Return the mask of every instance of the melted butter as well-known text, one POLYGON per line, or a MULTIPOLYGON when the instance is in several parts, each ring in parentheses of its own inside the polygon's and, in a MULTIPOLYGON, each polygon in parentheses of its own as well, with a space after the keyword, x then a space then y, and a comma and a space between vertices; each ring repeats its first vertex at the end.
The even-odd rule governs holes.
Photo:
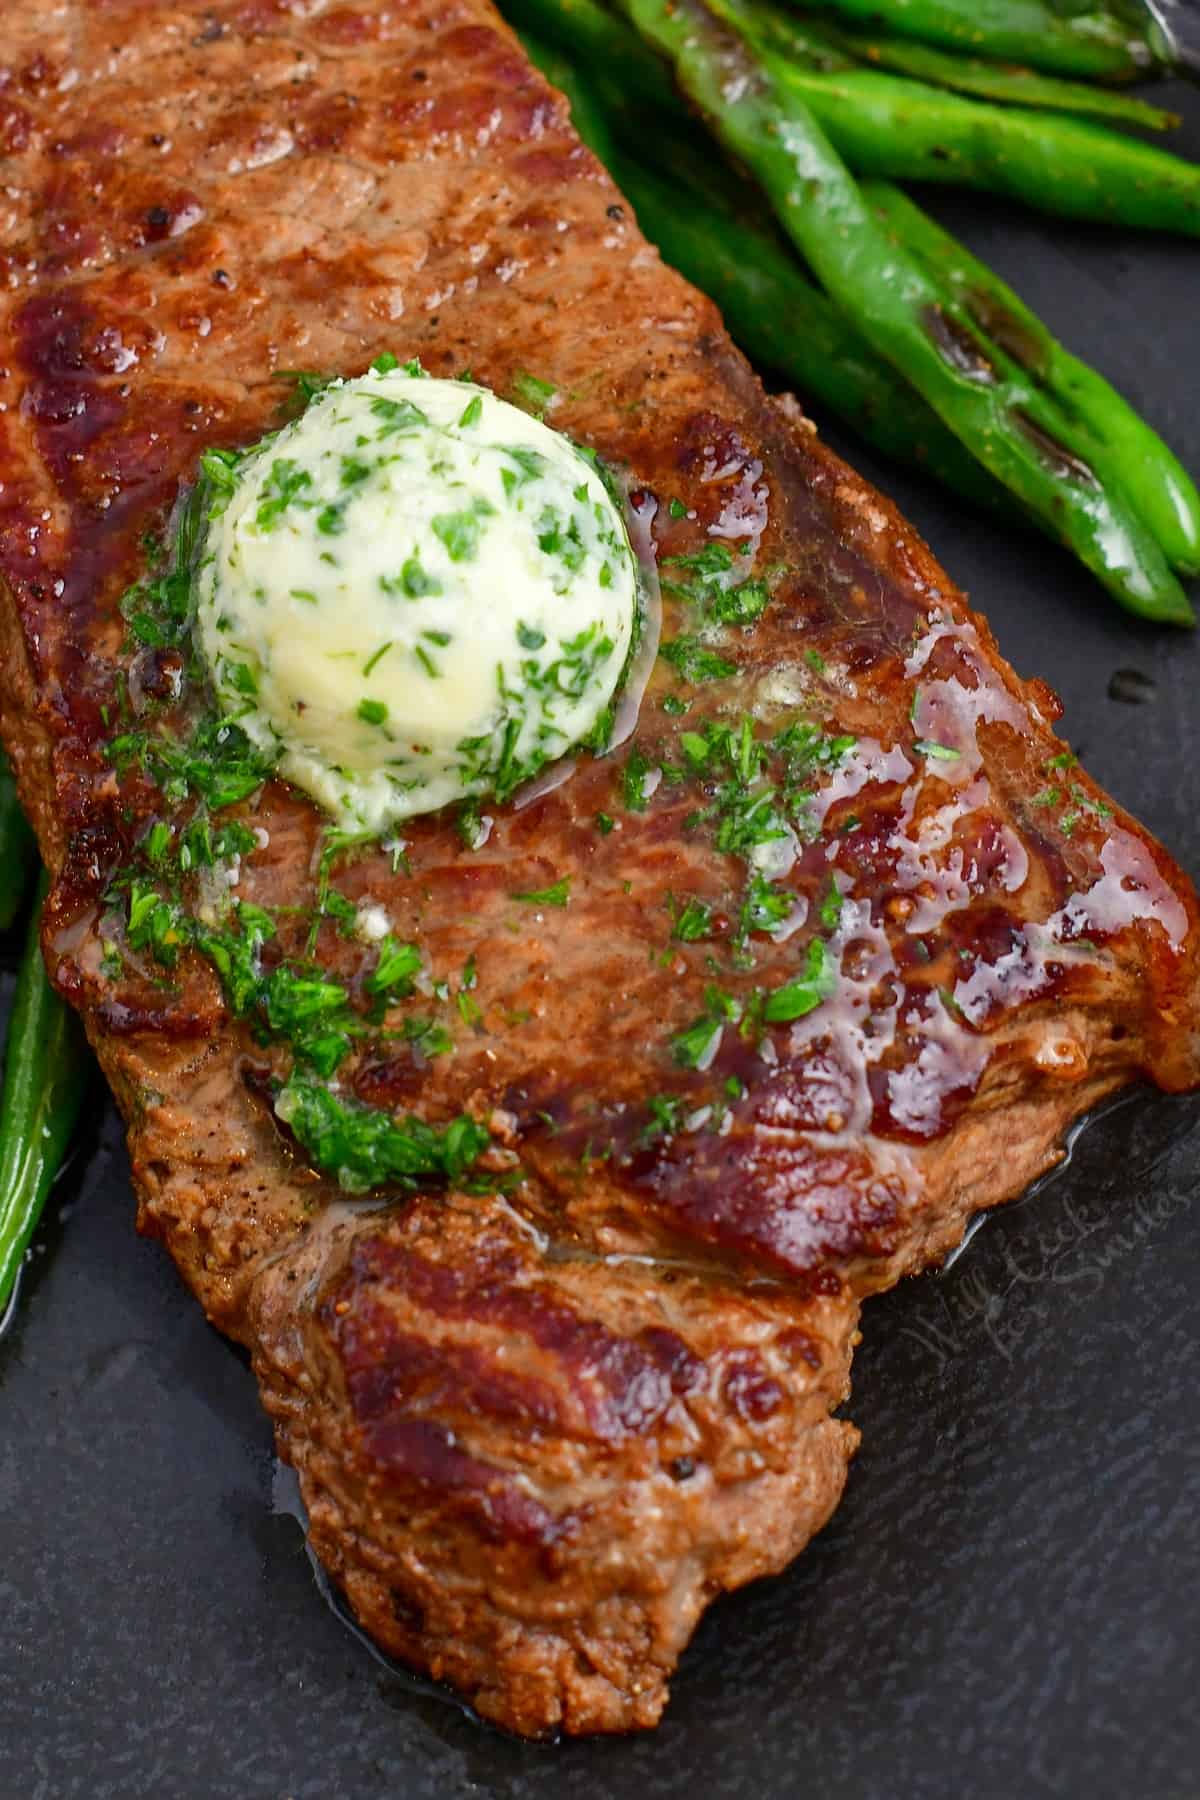
POLYGON ((992 961, 977 963, 970 976, 957 982, 953 991, 955 1001, 971 1024, 982 1027, 996 1011, 1013 1007, 1048 991, 1065 965, 1095 962, 1096 952, 1092 937, 1105 939, 1139 923, 1159 926, 1173 951, 1181 949, 1188 925, 1185 907, 1161 875, 1146 845, 1119 827, 1110 833, 1100 851, 1101 875, 1086 889, 1073 895, 1043 923, 1029 921, 1015 931, 1011 950, 992 961))
POLYGON ((1004 723, 1020 734, 1026 729, 1025 709, 997 677, 985 659, 974 627, 965 623, 942 624, 935 621, 905 664, 906 677, 921 676, 939 647, 949 643, 956 670, 920 683, 911 715, 916 738, 953 754, 936 758, 936 777, 954 787, 972 781, 983 765, 978 740, 979 725, 1004 723))
POLYGON ((860 1139, 869 1133, 874 1105, 867 1070, 880 1060, 895 1039, 899 1008, 896 998, 879 1003, 880 992, 888 992, 888 978, 896 976, 896 964, 886 931, 872 921, 869 901, 845 900, 830 950, 838 957, 841 971, 834 1003, 792 1024, 787 1049, 789 1062, 809 1057, 817 1040, 825 1040, 845 1082, 838 1107, 827 1116, 816 1140, 835 1145, 860 1139))
POLYGON ((1072 896, 1053 922, 1061 936, 1081 936, 1092 930, 1107 935, 1140 921, 1155 921, 1164 931, 1173 950, 1181 949, 1188 930, 1187 913, 1177 894, 1162 877, 1146 844, 1120 827, 1111 833, 1100 852, 1101 877, 1085 892, 1072 896))
POLYGON ((932 1138, 942 1129, 944 1100, 950 1092, 975 1089, 992 1055, 988 1040, 966 1030, 936 998, 934 1008, 919 1018, 916 1053, 902 1067, 889 1073, 887 1087, 888 1107, 893 1121, 902 1131, 920 1138, 932 1138))
POLYGON ((869 787, 878 784, 905 784, 913 775, 913 764, 899 745, 887 750, 875 739, 863 738, 857 742, 853 751, 822 787, 810 805, 809 812, 815 827, 823 825, 828 811, 838 802, 855 797, 869 787))
POLYGON ((708 480, 725 480, 736 473, 737 478, 733 491, 709 528, 709 535, 715 538, 732 539, 742 546, 748 570, 757 554, 768 521, 768 491, 762 480, 762 463, 756 458, 743 465, 737 463, 717 469, 708 480))
POLYGON ((994 887, 1013 895, 1023 886, 1029 875, 1029 856, 1015 832, 1004 823, 994 824, 999 858, 994 874, 982 879, 974 859, 956 836, 972 814, 991 819, 985 810, 992 794, 989 781, 979 774, 968 788, 921 814, 918 809, 927 787, 907 790, 902 798, 900 818, 893 840, 898 851, 897 878, 910 902, 903 921, 908 934, 923 935, 937 928, 952 913, 967 908, 982 888, 994 887))

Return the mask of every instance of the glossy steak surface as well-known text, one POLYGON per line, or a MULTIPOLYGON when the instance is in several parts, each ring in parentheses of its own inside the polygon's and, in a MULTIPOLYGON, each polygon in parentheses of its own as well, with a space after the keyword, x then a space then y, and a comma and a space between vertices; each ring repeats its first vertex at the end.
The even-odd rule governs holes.
POLYGON ((655 1722, 678 1654, 714 1594, 786 1565, 835 1506, 857 1434, 832 1412, 845 1398, 861 1298, 948 1251, 975 1210, 1015 1195, 1055 1160, 1066 1126, 1108 1091, 1145 1075, 1176 1090, 1196 1080, 1196 899, 1171 859, 1102 794, 1054 734, 1055 696, 1006 668, 985 626, 890 507, 825 450, 795 404, 768 399, 705 301, 663 266, 549 90, 483 0, 433 5, 67 3, 43 18, 27 8, 0 24, 0 582, 4 594, 3 733, 56 880, 44 934, 52 978, 81 1011, 128 1122, 141 1228, 161 1236, 213 1321, 249 1347, 282 1452, 297 1467, 316 1549, 381 1644, 458 1686, 486 1716, 521 1732, 620 1730, 655 1722), (395 938, 421 946, 423 979, 338 1071, 344 1096, 439 1125, 466 1111, 490 1130, 491 1148, 460 1188, 350 1195, 308 1164, 272 1108, 287 1059, 232 1014, 210 963, 190 954, 168 969, 129 941, 113 886, 152 822, 184 806, 110 748, 129 723, 185 735, 205 697, 179 653, 136 641, 119 605, 207 446, 245 444, 289 415, 292 369, 354 374, 385 351, 516 394, 553 387, 547 415, 616 469, 662 581, 661 651, 632 735, 543 793, 488 807, 473 849, 450 815, 413 821, 400 850, 365 847, 323 864, 323 820, 278 782, 234 808, 258 838, 231 873, 237 898, 277 920, 265 960, 308 955, 359 999, 377 954, 320 905, 323 889, 385 911, 395 938), (433 1019, 454 1047, 425 1055, 433 1019))

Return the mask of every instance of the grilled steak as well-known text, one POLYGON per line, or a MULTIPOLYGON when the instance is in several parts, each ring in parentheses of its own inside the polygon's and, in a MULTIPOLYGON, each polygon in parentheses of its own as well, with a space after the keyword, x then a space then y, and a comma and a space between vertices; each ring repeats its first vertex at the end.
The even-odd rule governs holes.
MULTIPOLYGON (((840 1418, 862 1297, 944 1255, 974 1211, 1013 1196, 1056 1160, 1065 1127, 1111 1089, 1145 1075, 1176 1090, 1197 1078, 1196 900, 1172 861, 1069 760, 1051 691, 1008 670, 987 630, 893 510, 826 450, 796 406, 768 399, 704 299, 666 269, 486 0, 414 8, 387 0, 69 0, 8 10, 0 32, 0 586, 3 590, 3 735, 55 880, 44 929, 49 970, 82 1016, 127 1120, 141 1228, 161 1237, 213 1322, 249 1348, 282 1454, 297 1467, 317 1552, 384 1648, 456 1685, 484 1715, 522 1733, 617 1731, 657 1720, 675 1661, 712 1596, 786 1564, 831 1514, 857 1435, 840 1418), (113 766, 114 720, 184 717, 197 701, 178 653, 132 642, 118 604, 206 445, 247 443, 286 415, 288 367, 356 374, 385 349, 508 392, 523 371, 556 388, 550 419, 623 471, 664 573, 665 645, 633 739, 525 805, 491 806, 487 841, 471 849, 444 815, 414 821, 401 860, 370 847, 332 867, 341 900, 384 908, 397 937, 421 945, 431 985, 395 1010, 443 1019, 455 1050, 430 1057, 400 1035, 352 1057, 339 1079, 361 1101, 440 1124, 465 1110, 490 1127, 492 1147, 463 1189, 346 1193, 311 1167, 272 1110, 280 1056, 231 1015, 210 963, 191 952, 168 970, 128 943, 110 888, 164 798, 137 768, 113 766), (765 875, 791 898, 787 918, 757 919, 739 830, 785 779, 801 790, 765 875), (697 595, 735 557, 768 586, 719 630, 696 634, 697 595), (799 1017, 764 1015, 762 997, 799 976, 819 927, 837 984, 799 1017), (721 742, 749 765, 718 780, 695 746, 721 742), (569 905, 532 907, 512 897, 569 879, 569 905)), ((321 877, 322 820, 299 795, 272 781, 239 808, 259 843, 232 872, 241 897, 308 931, 321 877)), ((317 914, 316 958, 353 988, 369 952, 317 914)))

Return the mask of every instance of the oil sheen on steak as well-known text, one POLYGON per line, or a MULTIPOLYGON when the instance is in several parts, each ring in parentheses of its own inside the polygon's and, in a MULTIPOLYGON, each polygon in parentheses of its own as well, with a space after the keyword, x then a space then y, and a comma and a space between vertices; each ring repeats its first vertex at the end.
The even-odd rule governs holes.
MULTIPOLYGON (((44 934, 53 979, 79 1008, 127 1119, 142 1230, 161 1236, 212 1320, 249 1348, 283 1455, 297 1466, 317 1551, 383 1647, 453 1683, 488 1717, 525 1734, 651 1726, 698 1615, 717 1593, 784 1566, 831 1514, 857 1434, 839 1418, 862 1297, 947 1252, 973 1211, 1014 1195, 1055 1160, 1065 1127, 1106 1092, 1144 1075, 1177 1090, 1196 1078, 1196 902, 1171 859, 1062 756, 1054 695, 1008 670, 987 631, 894 510, 824 449, 798 410, 767 398, 706 301, 666 268, 486 1, 66 0, 7 9, 0 30, 0 586, 4 588, 3 731, 56 882, 44 934), (456 1019, 456 1052, 424 1063, 411 1045, 349 1073, 359 1097, 442 1121, 468 1107, 527 1171, 511 1193, 344 1196, 297 1157, 272 1119, 263 1054, 227 1015, 208 965, 103 973, 99 897, 155 802, 142 785, 122 793, 100 747, 122 669, 136 705, 179 679, 169 657, 127 652, 117 600, 205 445, 247 442, 282 417, 278 368, 357 372, 385 348, 507 391, 521 370, 557 386, 550 418, 626 471, 661 560, 722 539, 782 573, 763 617, 720 643, 736 674, 687 690, 661 661, 638 725, 646 810, 623 805, 624 746, 522 810, 496 806, 487 843, 469 851, 444 817, 412 825, 406 874, 375 850, 337 871, 342 893, 377 904, 450 983, 475 958, 477 1022, 456 1019), (755 969, 739 972, 720 940, 739 865, 685 819, 698 802, 674 770, 680 732, 715 714, 773 724, 799 710, 856 741, 815 797, 816 834, 785 877, 810 914, 792 938, 754 937, 755 969), (714 1071, 677 1069, 669 1039, 700 1012, 714 954, 725 992, 776 987, 795 971, 832 875, 844 893, 835 996, 756 1050, 727 1028, 714 1071), (736 1074, 743 1097, 666 1134, 633 1129, 651 1095, 701 1096, 736 1074), (672 941, 669 895, 710 903, 716 940, 672 941), (569 907, 533 909, 511 897, 568 877, 569 907), (955 760, 920 750, 917 738, 958 744, 955 760), (673 691, 694 702, 682 720, 661 707, 673 691)), ((320 820, 296 795, 273 783, 245 811, 263 835, 240 869, 240 895, 273 907, 311 904, 320 820)), ((351 979, 367 952, 324 927, 320 958, 351 979)), ((667 594, 665 635, 685 629, 682 601, 667 594)))

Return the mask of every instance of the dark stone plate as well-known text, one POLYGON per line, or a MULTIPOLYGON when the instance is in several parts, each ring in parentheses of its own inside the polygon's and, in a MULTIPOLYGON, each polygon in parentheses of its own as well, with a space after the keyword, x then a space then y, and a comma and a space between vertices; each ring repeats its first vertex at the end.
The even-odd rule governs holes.
MULTIPOLYGON (((819 1800, 1009 1800, 1037 1796, 1171 1800, 1200 1791, 1197 1594, 1200 1577, 1200 1112, 1190 1103, 1138 1098, 1118 1107, 1080 1137, 1071 1166, 1033 1198, 989 1220, 952 1267, 869 1305, 851 1409, 865 1440, 836 1519, 788 1574, 716 1605, 685 1658, 661 1729, 640 1739, 530 1748, 499 1737, 380 1666, 319 1597, 294 1517, 274 1511, 271 1439, 243 1359, 208 1328, 159 1248, 134 1240, 127 1167, 112 1109, 97 1110, 88 1152, 64 1180, 33 1255, 16 1327, 0 1350, 0 1792, 33 1800, 235 1795, 273 1800, 424 1800, 471 1793, 512 1800, 813 1798, 819 1800)), ((1100 780, 1200 872, 1198 644, 1138 627, 1041 538, 1010 535, 845 447, 900 502, 992 621, 1010 659, 1061 689, 1069 736, 1100 780)), ((1106 371, 1200 470, 1200 245, 1066 228, 977 198, 936 196, 936 211, 1011 280, 1071 345, 1106 371)), ((1188 150, 1200 157, 1200 94, 1171 93, 1192 118, 1188 150)))

